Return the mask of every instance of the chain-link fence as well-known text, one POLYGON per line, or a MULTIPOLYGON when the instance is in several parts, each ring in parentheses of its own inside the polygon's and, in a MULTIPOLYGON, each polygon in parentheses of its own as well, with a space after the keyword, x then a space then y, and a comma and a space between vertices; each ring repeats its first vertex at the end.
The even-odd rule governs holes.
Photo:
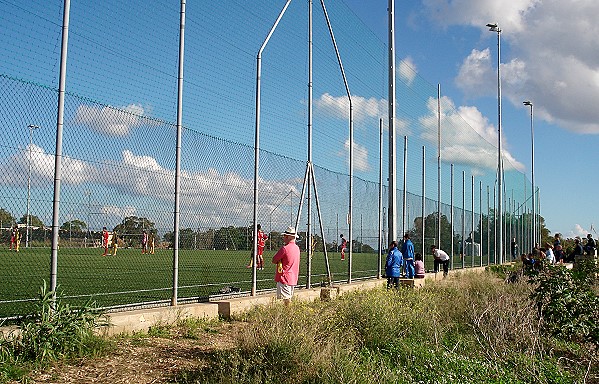
MULTIPOLYGON (((72 0, 71 7, 59 217, 58 283, 67 298, 78 301, 93 299, 105 308, 169 304, 173 293, 173 259, 179 6, 173 3, 136 3, 136 13, 120 2, 82 3, 72 0)), ((187 4, 183 116, 177 300, 206 300, 236 291, 249 292, 253 275, 247 267, 253 247, 253 202, 256 53, 282 6, 263 0, 254 2, 230 1, 205 5, 187 4)), ((315 6, 314 40, 313 164, 323 228, 320 232, 316 204, 311 203, 313 241, 306 241, 306 202, 298 229, 303 258, 299 285, 305 285, 309 273, 314 286, 327 280, 323 251, 326 247, 334 282, 378 276, 380 239, 386 239, 388 188, 382 187, 383 212, 379 212, 379 156, 383 157, 383 174, 387 175, 388 155, 380 153, 379 119, 387 116, 387 46, 341 2, 331 2, 328 9, 352 94, 354 107, 353 256, 350 277, 347 260, 340 260, 340 236, 348 236, 349 172, 348 100, 322 14, 315 6), (315 252, 308 272, 305 252, 310 245, 315 252)), ((5 59, 0 63, 0 119, 4 139, 0 147, 0 222, 2 246, 0 265, 0 318, 28 313, 42 281, 49 279, 53 204, 62 2, 52 1, 43 4, 0 3, 0 51, 5 59)), ((398 77, 398 127, 406 138, 405 163, 398 158, 398 191, 400 230, 410 233, 418 252, 424 253, 427 269, 433 269, 429 246, 435 243, 451 254, 454 269, 496 262, 496 145, 489 127, 471 127, 447 96, 437 106, 437 89, 402 61, 398 77), (441 116, 441 164, 437 156, 437 120, 441 116)), ((266 269, 257 273, 257 290, 274 289, 270 258, 282 244, 281 232, 296 221, 307 164, 307 2, 293 2, 268 46, 263 59, 261 143, 258 185, 258 221, 269 236, 265 249, 266 269)), ((531 216, 530 185, 517 162, 505 162, 504 216, 506 251, 513 236, 526 248, 531 216)), ((385 131, 384 153, 388 145, 385 131)))

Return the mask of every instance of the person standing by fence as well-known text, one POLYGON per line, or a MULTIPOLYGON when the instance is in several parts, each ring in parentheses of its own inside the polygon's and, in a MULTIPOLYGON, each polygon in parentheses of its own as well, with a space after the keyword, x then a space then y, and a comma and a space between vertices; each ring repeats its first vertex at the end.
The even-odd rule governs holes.
POLYGON ((294 288, 297 284, 299 274, 300 254, 300 250, 296 243, 296 231, 294 227, 289 226, 283 234, 284 244, 274 256, 272 260, 272 264, 276 264, 275 279, 277 287, 277 299, 283 299, 285 306, 289 306, 294 292, 294 288))
POLYGON ((403 262, 405 277, 410 279, 414 278, 414 272, 415 274, 414 265, 414 246, 410 238, 408 233, 405 233, 403 239, 401 251, 403 258, 403 262))
POLYGON ((402 263, 402 253, 398 250, 396 241, 392 241, 389 245, 389 249, 386 260, 385 267, 385 274, 387 278, 387 289, 393 288, 399 288, 399 281, 402 263))
POLYGON ((17 225, 16 224, 12 227, 11 232, 11 238, 10 251, 14 250, 18 252, 19 251, 19 247, 18 240, 20 240, 20 235, 19 230, 17 225))

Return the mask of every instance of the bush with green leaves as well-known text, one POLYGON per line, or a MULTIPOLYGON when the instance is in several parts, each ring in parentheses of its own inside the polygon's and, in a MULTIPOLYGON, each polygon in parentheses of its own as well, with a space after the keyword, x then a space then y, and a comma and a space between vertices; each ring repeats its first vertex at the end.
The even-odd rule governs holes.
POLYGON ((537 274, 531 277, 531 283, 536 284, 532 297, 535 301, 543 322, 543 328, 551 334, 569 341, 590 341, 599 347, 599 297, 595 292, 597 281, 597 274, 599 270, 593 260, 580 260, 573 269, 568 269, 563 266, 548 267, 543 269, 537 274))
POLYGON ((90 301, 81 306, 74 306, 64 302, 54 291, 50 291, 44 281, 33 314, 23 318, 19 323, 19 327, 10 333, 0 335, 0 379, 18 378, 26 374, 28 366, 43 365, 55 360, 82 356, 103 348, 106 343, 103 339, 95 334, 95 328, 105 324, 100 313, 90 301))

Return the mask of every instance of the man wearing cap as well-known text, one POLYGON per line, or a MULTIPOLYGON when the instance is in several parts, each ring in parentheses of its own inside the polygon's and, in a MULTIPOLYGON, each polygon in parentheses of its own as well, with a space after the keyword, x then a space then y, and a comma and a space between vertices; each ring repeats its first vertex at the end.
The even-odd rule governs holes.
POLYGON ((283 234, 284 238, 284 245, 275 255, 272 260, 272 264, 277 264, 275 275, 275 280, 277 284, 277 299, 283 299, 285 305, 288 306, 293 295, 295 285, 297 284, 299 274, 300 254, 300 248, 295 244, 296 236, 296 231, 294 227, 289 226, 283 234))

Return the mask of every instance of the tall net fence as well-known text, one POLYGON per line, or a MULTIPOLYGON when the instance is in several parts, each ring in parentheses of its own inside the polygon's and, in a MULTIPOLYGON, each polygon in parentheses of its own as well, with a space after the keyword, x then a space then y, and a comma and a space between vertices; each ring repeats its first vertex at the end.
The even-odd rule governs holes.
MULTIPOLYGON (((111 0, 85 4, 71 1, 59 219, 58 284, 67 299, 80 302, 91 298, 104 308, 168 304, 173 296, 177 85, 180 8, 177 4, 138 2, 133 5, 111 0)), ((383 158, 383 179, 387 185, 387 46, 342 2, 330 2, 327 9, 351 90, 354 134, 354 167, 352 211, 353 260, 341 260, 341 236, 349 237, 349 101, 322 10, 314 5, 313 132, 312 159, 320 213, 314 200, 310 205, 313 239, 307 239, 307 200, 300 201, 307 165, 308 146, 307 109, 307 1, 292 2, 263 55, 257 213, 262 229, 269 235, 264 252, 265 268, 257 273, 257 290, 266 291, 274 289, 272 257, 282 244, 281 232, 300 217, 298 228, 302 259, 299 285, 305 285, 310 273, 312 286, 327 281, 324 253, 326 249, 334 282, 377 276, 380 266, 378 250, 386 247, 388 187, 382 187, 383 211, 379 212, 379 157, 383 158), (384 120, 384 149, 381 155, 379 121, 384 120), (313 250, 310 271, 306 264, 308 246, 313 250), (379 233, 379 217, 383 217, 383 234, 379 233)), ((208 5, 189 3, 186 10, 178 275, 178 301, 207 300, 234 292, 249 292, 253 275, 248 267, 253 245, 253 215, 256 53, 284 4, 262 0, 253 2, 229 1, 208 5)), ((53 1, 27 6, 17 1, 0 2, 0 53, 0 118, 4 139, 0 146, 1 318, 29 313, 41 284, 49 278, 52 229, 62 2, 53 1)), ((492 129, 476 131, 448 97, 437 98, 437 85, 429 84, 403 61, 398 72, 398 130, 407 145, 398 142, 398 153, 404 150, 406 162, 398 158, 398 197, 400 230, 410 233, 418 252, 424 252, 427 269, 433 269, 429 248, 435 243, 452 255, 453 268, 477 266, 495 262, 497 152, 492 129), (437 141, 439 112, 441 129, 440 168, 437 141)), ((518 163, 505 160, 504 249, 509 249, 508 235, 524 242, 530 229, 530 185, 518 163)))

